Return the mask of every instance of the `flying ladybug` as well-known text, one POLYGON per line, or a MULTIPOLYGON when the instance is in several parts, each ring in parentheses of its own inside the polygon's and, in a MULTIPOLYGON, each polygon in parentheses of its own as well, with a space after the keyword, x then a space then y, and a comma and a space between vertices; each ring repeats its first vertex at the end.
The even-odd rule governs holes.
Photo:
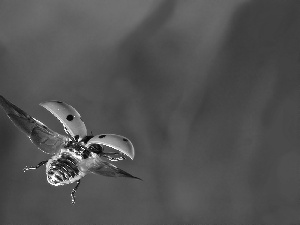
POLYGON ((63 124, 66 135, 62 135, 49 129, 48 127, 19 108, 0 95, 0 104, 12 122, 29 137, 32 142, 43 152, 52 155, 50 159, 40 162, 37 166, 24 167, 24 172, 28 170, 36 169, 46 164, 46 172, 47 180, 51 185, 58 186, 77 182, 71 193, 72 204, 75 204, 75 193, 79 186, 81 179, 89 173, 97 174, 110 177, 126 177, 130 178, 141 179, 130 174, 116 167, 107 161, 117 161, 125 159, 125 156, 133 160, 135 153, 134 148, 130 140, 122 136, 114 134, 87 135, 87 129, 78 112, 72 106, 60 101, 49 101, 39 104, 49 111, 63 124), (104 152, 104 145, 117 150, 117 152, 104 152))

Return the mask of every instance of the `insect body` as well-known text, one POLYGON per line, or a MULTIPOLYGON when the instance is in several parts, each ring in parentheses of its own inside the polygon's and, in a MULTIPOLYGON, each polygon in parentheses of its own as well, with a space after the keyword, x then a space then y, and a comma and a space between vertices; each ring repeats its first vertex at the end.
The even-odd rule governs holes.
POLYGON ((57 186, 77 182, 77 184, 71 193, 72 203, 75 204, 75 193, 80 183, 80 181, 86 174, 91 173, 112 177, 126 177, 140 179, 118 168, 112 164, 104 160, 117 161, 125 159, 125 156, 134 159, 134 149, 132 143, 126 138, 122 136, 113 134, 105 134, 93 136, 88 134, 84 123, 81 119, 80 114, 71 106, 65 103, 58 101, 50 101, 39 104, 47 109, 58 118, 63 125, 67 136, 59 134, 53 131, 41 122, 32 117, 0 95, 0 104, 3 108, 8 116, 15 125, 24 132, 37 147, 44 152, 53 156, 48 160, 40 162, 37 166, 25 167, 24 172, 31 169, 36 169, 45 164, 46 168, 47 181, 52 185, 57 186), (113 148, 119 152, 104 152, 104 145, 113 148))

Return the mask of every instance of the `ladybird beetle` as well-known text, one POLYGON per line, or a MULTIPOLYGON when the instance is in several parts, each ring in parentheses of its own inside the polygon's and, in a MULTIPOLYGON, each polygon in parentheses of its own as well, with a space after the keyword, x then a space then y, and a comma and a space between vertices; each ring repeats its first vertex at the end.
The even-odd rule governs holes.
POLYGON ((53 156, 49 159, 41 162, 38 165, 24 168, 24 172, 28 170, 36 169, 46 164, 46 170, 47 180, 51 185, 58 186, 77 182, 71 193, 72 204, 75 204, 75 193, 79 186, 81 178, 90 173, 111 177, 126 177, 130 178, 141 179, 130 174, 118 168, 105 160, 114 161, 124 160, 126 156, 133 160, 135 153, 134 148, 130 140, 122 136, 114 134, 87 135, 87 129, 78 112, 72 106, 60 101, 50 101, 39 104, 45 108, 58 118, 63 125, 67 135, 62 135, 49 129, 48 127, 22 110, 0 95, 0 104, 12 122, 29 137, 32 142, 43 152, 53 156), (104 146, 111 147, 119 152, 104 152, 104 146))

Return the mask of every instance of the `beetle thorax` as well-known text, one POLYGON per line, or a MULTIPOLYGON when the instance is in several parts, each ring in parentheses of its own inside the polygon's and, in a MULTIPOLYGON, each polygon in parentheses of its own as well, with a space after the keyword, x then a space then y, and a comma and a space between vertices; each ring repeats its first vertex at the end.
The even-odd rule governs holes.
POLYGON ((68 149, 61 149, 60 153, 50 158, 46 165, 46 169, 47 181, 52 185, 56 186, 73 183, 74 182, 80 179, 85 176, 84 172, 80 171, 78 165, 81 161, 84 158, 75 150, 77 149, 70 148, 68 149))

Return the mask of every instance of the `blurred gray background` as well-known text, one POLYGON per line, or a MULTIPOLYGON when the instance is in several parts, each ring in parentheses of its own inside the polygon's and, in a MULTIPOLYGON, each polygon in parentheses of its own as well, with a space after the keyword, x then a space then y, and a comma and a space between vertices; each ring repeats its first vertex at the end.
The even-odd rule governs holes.
POLYGON ((55 188, 47 183, 44 168, 23 173, 22 169, 27 165, 34 165, 50 157, 38 150, 27 137, 13 126, 1 109, 0 116, 0 139, 1 143, 0 160, 0 224, 300 224, 300 23, 300 4, 298 0, 281 1, 271 0, 151 0, 147 1, 133 0, 116 1, 102 0, 37 0, 19 1, 1 0, 0 5, 0 93, 15 104, 56 131, 63 133, 63 127, 55 117, 38 105, 42 101, 57 99, 69 103, 79 111, 88 129, 95 134, 114 133, 126 136, 133 142, 136 150, 136 159, 114 163, 119 167, 144 180, 116 179, 93 175, 84 178, 78 191, 76 205, 71 205, 70 192, 75 184, 55 188))

